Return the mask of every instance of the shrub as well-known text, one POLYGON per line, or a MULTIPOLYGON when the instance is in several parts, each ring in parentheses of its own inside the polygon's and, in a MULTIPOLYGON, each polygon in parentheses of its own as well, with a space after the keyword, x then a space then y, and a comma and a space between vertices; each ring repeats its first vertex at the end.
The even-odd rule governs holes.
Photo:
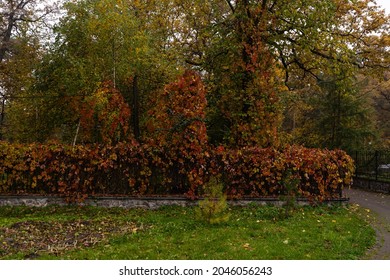
POLYGON ((204 174, 207 157, 208 141, 205 120, 206 115, 205 111, 207 103, 206 96, 206 90, 201 79, 200 75, 193 71, 187 70, 175 81, 165 86, 163 91, 157 93, 156 105, 149 113, 150 117, 147 125, 150 137, 146 141, 150 147, 160 149, 163 155, 162 163, 170 163, 161 167, 166 171, 163 178, 174 183, 170 188, 181 192, 185 191, 188 196, 193 197, 197 197, 197 189, 204 184, 204 174))
POLYGON ((53 144, 42 145, 38 144, 22 145, 0 142, 0 194, 41 194, 60 195, 71 201, 81 201, 89 196, 104 195, 129 195, 134 196, 157 195, 183 195, 193 199, 198 197, 202 190, 203 182, 207 183, 212 176, 220 176, 228 198, 272 196, 277 197, 291 196, 288 178, 292 174, 297 183, 294 193, 299 197, 304 197, 317 201, 338 197, 342 188, 351 186, 354 167, 352 159, 344 152, 339 150, 332 151, 291 146, 279 150, 272 148, 261 149, 254 147, 227 150, 221 147, 216 148, 204 147, 193 157, 184 158, 173 154, 169 147, 162 147, 135 143, 119 143, 114 146, 72 146, 53 144))
POLYGON ((286 170, 286 171, 282 180, 283 187, 285 188, 285 195, 283 195, 280 199, 285 201, 284 208, 285 209, 284 213, 284 217, 286 218, 290 216, 295 209, 297 205, 296 198, 298 195, 299 186, 300 182, 299 174, 290 169, 286 170))
POLYGON ((226 196, 223 192, 224 185, 216 177, 212 177, 210 181, 204 186, 205 195, 204 200, 199 201, 196 211, 198 218, 210 224, 216 224, 228 221, 229 215, 227 212, 228 205, 226 200, 226 196))
POLYGON ((283 182, 286 177, 288 172, 293 172, 295 177, 299 181, 298 190, 298 196, 306 197, 315 200, 323 200, 329 198, 335 198, 339 196, 343 187, 349 187, 352 182, 352 177, 354 170, 354 164, 352 159, 344 152, 340 150, 331 151, 318 149, 311 149, 298 146, 287 146, 282 150, 278 150, 274 148, 268 148, 262 149, 255 147, 247 147, 235 150, 227 150, 220 148, 215 150, 214 161, 212 164, 218 168, 218 172, 222 174, 224 182, 227 186, 227 194, 231 197, 253 196, 257 197, 262 196, 282 196, 288 194, 283 182))

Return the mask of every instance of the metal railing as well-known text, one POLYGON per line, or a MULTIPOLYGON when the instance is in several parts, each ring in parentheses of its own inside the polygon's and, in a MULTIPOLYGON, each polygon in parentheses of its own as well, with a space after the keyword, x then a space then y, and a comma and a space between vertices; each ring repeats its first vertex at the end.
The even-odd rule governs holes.
POLYGON ((350 154, 354 160, 356 168, 355 175, 358 178, 363 178, 377 181, 381 181, 390 182, 390 151, 385 151, 355 151, 350 154))

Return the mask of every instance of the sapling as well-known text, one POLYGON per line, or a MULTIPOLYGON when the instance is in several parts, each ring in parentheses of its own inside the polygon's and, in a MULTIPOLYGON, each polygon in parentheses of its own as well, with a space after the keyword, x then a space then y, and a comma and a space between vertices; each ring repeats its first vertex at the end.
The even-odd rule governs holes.
POLYGON ((217 224, 222 223, 228 221, 230 216, 228 212, 228 206, 226 194, 223 193, 223 183, 216 177, 212 177, 208 183, 204 187, 204 200, 199 201, 198 205, 196 209, 196 213, 198 218, 210 224, 217 224))

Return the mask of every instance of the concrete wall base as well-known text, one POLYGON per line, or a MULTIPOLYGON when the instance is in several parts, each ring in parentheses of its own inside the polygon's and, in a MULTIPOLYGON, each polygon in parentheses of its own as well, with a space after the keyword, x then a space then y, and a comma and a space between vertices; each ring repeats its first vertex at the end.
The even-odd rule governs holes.
POLYGON ((384 182, 376 181, 360 178, 354 178, 353 185, 354 188, 361 189, 369 191, 378 192, 389 194, 390 194, 390 183, 388 182, 384 182))
MULTIPOLYGON (((96 197, 94 198, 87 198, 84 202, 76 205, 82 205, 102 207, 113 207, 132 208, 155 209, 164 206, 176 205, 185 207, 190 206, 194 206, 199 202, 195 200, 191 200, 181 197, 147 197, 143 198, 123 197, 96 197)), ((33 196, 0 196, 0 206, 23 206, 42 207, 52 205, 61 205, 59 206, 73 205, 64 201, 64 199, 59 197, 33 196)), ((258 198, 254 199, 227 200, 231 206, 246 206, 250 204, 265 205, 284 206, 285 201, 274 198, 258 198)), ((347 203, 349 199, 347 198, 342 198, 340 199, 335 199, 323 202, 334 204, 347 203)), ((297 198, 297 205, 308 205, 311 203, 306 199, 297 198)))

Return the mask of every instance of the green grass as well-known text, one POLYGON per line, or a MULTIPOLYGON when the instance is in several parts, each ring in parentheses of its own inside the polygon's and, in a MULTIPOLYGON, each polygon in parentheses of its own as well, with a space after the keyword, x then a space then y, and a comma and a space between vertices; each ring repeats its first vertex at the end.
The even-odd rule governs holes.
POLYGON ((290 218, 283 218, 283 209, 270 206, 265 207, 253 206, 230 209, 230 221, 217 225, 210 225, 195 219, 195 212, 193 208, 172 207, 164 207, 158 210, 125 209, 113 208, 108 209, 89 207, 58 207, 53 206, 44 208, 12 207, 0 207, 0 259, 23 259, 27 258, 50 259, 169 259, 325 259, 358 259, 364 256, 367 249, 375 243, 375 232, 357 213, 354 208, 338 207, 304 207, 296 209, 290 218))

